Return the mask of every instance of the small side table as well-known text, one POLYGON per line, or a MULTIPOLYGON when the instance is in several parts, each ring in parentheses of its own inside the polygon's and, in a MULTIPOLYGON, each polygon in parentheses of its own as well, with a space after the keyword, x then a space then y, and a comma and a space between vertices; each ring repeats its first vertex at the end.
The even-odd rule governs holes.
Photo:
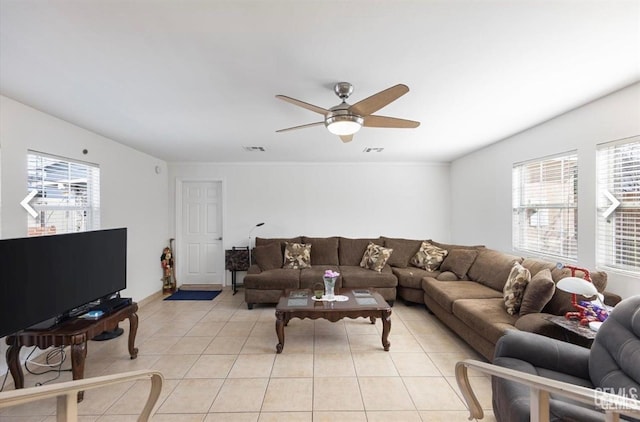
POLYGON ((237 292, 237 288, 243 286, 237 284, 237 272, 242 271, 247 271, 249 268, 249 247, 232 247, 232 250, 225 250, 225 269, 231 271, 232 281, 232 288, 234 296, 237 292))
POLYGON ((579 336, 588 340, 592 340, 596 337, 596 332, 592 330, 587 326, 580 325, 579 321, 573 320, 569 320, 562 316, 558 316, 552 315, 546 317, 547 320, 565 329, 578 335, 579 336))

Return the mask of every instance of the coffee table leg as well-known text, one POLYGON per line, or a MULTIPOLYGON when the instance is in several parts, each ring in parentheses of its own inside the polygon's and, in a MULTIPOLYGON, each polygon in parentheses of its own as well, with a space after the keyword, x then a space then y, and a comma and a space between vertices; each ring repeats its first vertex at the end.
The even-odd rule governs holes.
POLYGON ((391 326, 391 310, 386 311, 382 311, 382 322, 383 326, 382 337, 382 344, 385 351, 389 351, 390 346, 390 342, 388 341, 388 337, 390 332, 391 326))
POLYGON ((278 339, 278 343, 276 347, 277 353, 281 353, 283 349, 284 345, 284 334, 285 316, 284 312, 280 311, 276 311, 276 332, 278 339))
POLYGON ((370 317, 370 320, 371 324, 375 324, 376 320, 376 317, 372 317, 374 316, 370 317))

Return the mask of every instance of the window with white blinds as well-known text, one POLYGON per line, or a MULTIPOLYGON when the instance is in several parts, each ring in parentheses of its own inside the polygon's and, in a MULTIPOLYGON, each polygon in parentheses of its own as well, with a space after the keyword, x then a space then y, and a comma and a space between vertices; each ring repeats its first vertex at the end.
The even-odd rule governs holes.
POLYGON ((599 145, 597 151, 597 265, 602 268, 630 273, 634 275, 640 275, 640 135, 632 138, 605 144, 599 145))
POLYGON ((77 232, 100 229, 100 171, 98 165, 75 161, 36 152, 28 151, 28 192, 36 189, 37 193, 29 205, 38 213, 36 217, 28 216, 28 236, 77 232))
POLYGON ((512 239, 514 249, 539 255, 570 260, 577 260, 577 156, 574 151, 560 156, 548 157, 539 160, 514 164, 512 174, 512 239))

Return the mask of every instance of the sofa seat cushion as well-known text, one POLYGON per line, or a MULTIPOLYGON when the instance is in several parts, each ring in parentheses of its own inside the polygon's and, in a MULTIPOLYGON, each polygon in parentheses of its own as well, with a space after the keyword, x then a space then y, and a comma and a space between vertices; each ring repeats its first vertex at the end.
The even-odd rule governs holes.
POLYGON ((495 344, 507 329, 515 329, 515 324, 519 316, 508 314, 505 309, 503 298, 488 298, 486 299, 462 299, 456 300, 453 304, 453 314, 474 331, 489 341, 495 344))
POLYGON ((342 266, 359 266, 360 263, 367 248, 369 243, 372 242, 381 246, 383 245, 384 241, 379 238, 361 238, 355 239, 340 237, 339 240, 339 247, 338 251, 339 257, 339 264, 342 266))
POLYGON ((496 250, 488 249, 480 249, 477 257, 468 271, 468 275, 470 279, 483 284, 496 290, 502 291, 511 271, 514 263, 521 263, 523 258, 501 252, 496 250))
MULTIPOLYGON (((307 288, 311 289, 317 283, 323 286, 323 276, 326 270, 331 270, 339 273, 340 271, 338 266, 326 265, 311 265, 313 266, 300 270, 300 288, 307 288)), ((342 276, 338 276, 335 287, 342 287, 342 276)))
POLYGON ((436 277, 439 275, 439 271, 433 272, 413 267, 404 268, 396 267, 392 267, 392 271, 394 275, 398 278, 398 286, 422 290, 422 278, 427 277, 436 277))
POLYGON ((258 274, 247 274, 245 277, 243 282, 246 289, 252 289, 267 290, 278 289, 299 288, 300 270, 294 269, 284 269, 280 268, 261 272, 258 274))
MULTIPOLYGON (((436 302, 449 313, 453 313, 453 306, 454 302, 460 299, 478 299, 497 298, 503 301, 503 295, 501 291, 497 291, 473 281, 441 281, 431 277, 425 277, 422 281, 422 287, 426 295, 430 296, 436 302)), ((502 307, 504 313, 504 303, 502 307)))
POLYGON ((360 266, 340 266, 339 269, 342 279, 342 287, 349 288, 386 287, 397 287, 397 279, 393 274, 390 267, 387 265, 379 272, 375 271, 359 267, 360 266))
POLYGON ((422 244, 422 240, 415 240, 395 238, 383 238, 385 247, 393 249, 393 252, 387 263, 391 266, 403 268, 409 266, 409 261, 416 253, 422 244))
POLYGON ((338 252, 338 237, 318 238, 308 237, 304 236, 302 239, 303 243, 311 245, 311 266, 320 265, 339 265, 338 252))

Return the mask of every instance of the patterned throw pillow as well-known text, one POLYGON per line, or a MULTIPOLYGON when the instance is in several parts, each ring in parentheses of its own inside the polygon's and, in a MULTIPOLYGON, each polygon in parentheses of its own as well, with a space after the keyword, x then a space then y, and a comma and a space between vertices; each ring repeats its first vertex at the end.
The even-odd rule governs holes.
POLYGON ((382 247, 371 242, 370 241, 360 263, 360 267, 370 269, 379 272, 383 269, 392 253, 394 249, 382 247))
POLYGON ((303 269, 311 266, 311 244, 293 243, 285 242, 284 261, 282 268, 291 269, 303 269))
POLYGON ((444 259, 447 255, 448 251, 440 248, 428 242, 424 241, 418 251, 411 260, 411 264, 419 268, 422 268, 429 271, 437 271, 444 259))
POLYGON ((508 277, 507 281, 504 286, 503 292, 506 311, 511 315, 515 315, 519 313, 526 286, 531 279, 530 271, 517 262, 513 266, 508 277))

